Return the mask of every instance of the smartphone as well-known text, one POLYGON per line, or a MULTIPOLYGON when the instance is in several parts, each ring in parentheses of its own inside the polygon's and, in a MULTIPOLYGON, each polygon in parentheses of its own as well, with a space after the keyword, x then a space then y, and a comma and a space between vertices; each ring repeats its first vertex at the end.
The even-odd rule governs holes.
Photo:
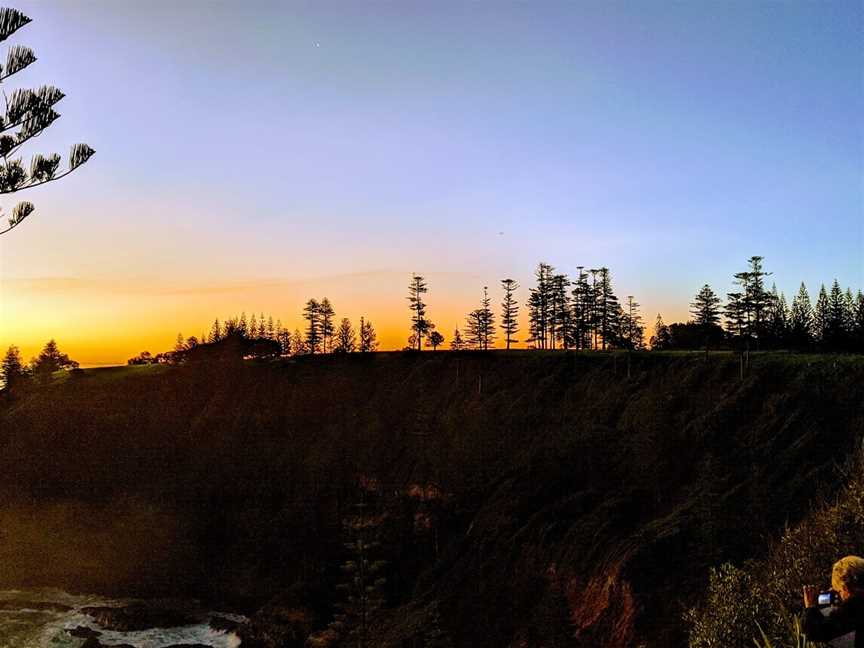
POLYGON ((826 607, 835 605, 839 602, 839 598, 838 593, 832 590, 827 591, 819 593, 818 598, 818 607, 826 607))

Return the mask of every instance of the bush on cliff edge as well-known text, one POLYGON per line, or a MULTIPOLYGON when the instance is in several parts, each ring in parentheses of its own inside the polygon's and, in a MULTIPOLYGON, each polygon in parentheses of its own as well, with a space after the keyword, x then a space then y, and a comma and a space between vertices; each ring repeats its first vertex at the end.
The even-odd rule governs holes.
POLYGON ((833 564, 837 559, 850 554, 861 554, 864 546, 864 451, 847 467, 848 481, 834 501, 822 501, 800 524, 786 529, 779 539, 770 545, 765 558, 746 562, 739 568, 727 562, 710 570, 708 587, 701 603, 685 612, 684 618, 689 627, 689 644, 691 648, 714 648, 738 646, 769 645, 775 648, 798 648, 800 640, 795 620, 801 609, 801 590, 803 584, 813 583, 827 588, 833 564))

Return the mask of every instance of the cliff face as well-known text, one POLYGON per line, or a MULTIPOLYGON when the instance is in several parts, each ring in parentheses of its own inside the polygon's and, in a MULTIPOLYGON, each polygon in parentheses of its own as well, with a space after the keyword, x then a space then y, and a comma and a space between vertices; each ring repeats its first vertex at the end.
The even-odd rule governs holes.
POLYGON ((765 538, 805 514, 818 484, 829 490, 864 429, 864 358, 757 355, 742 382, 734 356, 634 354, 628 379, 625 356, 498 352, 399 354, 304 359, 283 364, 208 364, 91 371, 0 400, 0 586, 45 584, 97 591, 204 596, 254 606, 285 590, 315 612, 319 626, 327 621, 344 553, 341 520, 357 498, 374 498, 380 504, 383 556, 388 562, 387 606, 376 631, 382 643, 397 646, 427 631, 431 609, 457 646, 683 646, 682 610, 704 589, 706 566, 751 556, 765 538))

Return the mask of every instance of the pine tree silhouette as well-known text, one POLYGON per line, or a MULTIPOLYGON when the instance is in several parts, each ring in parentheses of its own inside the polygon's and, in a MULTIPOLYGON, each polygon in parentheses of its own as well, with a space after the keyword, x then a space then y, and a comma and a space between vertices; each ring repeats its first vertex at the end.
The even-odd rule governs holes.
POLYGON ((513 336, 518 332, 518 317, 519 309, 518 304, 514 296, 515 291, 519 288, 519 283, 510 278, 501 280, 501 284, 504 291, 504 295, 501 305, 501 328, 504 332, 506 349, 509 350, 512 344, 518 342, 513 336))
POLYGON ((427 335, 431 328, 431 323, 426 317, 426 305, 423 299, 423 295, 429 291, 424 277, 414 274, 409 285, 409 294, 407 298, 409 301, 412 313, 411 328, 413 341, 417 351, 421 351, 423 339, 427 335))
POLYGON ((813 341, 813 310, 807 289, 802 281, 798 292, 793 301, 790 313, 790 320, 789 324, 790 334, 789 339, 791 345, 795 348, 805 348, 810 346, 813 341))
MULTIPOLYGON (((24 167, 20 157, 14 157, 26 143, 40 135, 60 116, 54 109, 57 103, 64 98, 65 94, 54 86, 44 85, 36 89, 15 89, 9 94, 3 93, 5 105, 0 126, 0 194, 10 194, 58 180, 72 172, 87 162, 95 151, 86 144, 75 144, 71 147, 66 169, 59 172, 61 158, 59 154, 44 155, 39 153, 32 156, 28 170, 24 167)), ((0 73, 0 82, 5 81, 37 61, 35 53, 28 46, 14 45, 8 49, 5 66, 0 73)), ((0 41, 5 41, 21 28, 31 22, 30 18, 15 9, 1 8, 0 13, 0 41)), ((13 207, 6 227, 0 230, 0 235, 6 234, 19 225, 35 210, 34 204, 23 200, 13 207)))

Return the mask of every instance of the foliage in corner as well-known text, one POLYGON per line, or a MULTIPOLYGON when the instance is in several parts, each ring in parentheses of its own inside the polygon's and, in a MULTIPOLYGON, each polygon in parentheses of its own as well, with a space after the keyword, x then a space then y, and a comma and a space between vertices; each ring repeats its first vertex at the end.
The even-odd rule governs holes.
POLYGON ((786 530, 780 538, 770 546, 766 558, 748 562, 739 568, 727 563, 711 570, 707 592, 701 603, 685 612, 684 617, 689 626, 689 647, 694 648, 712 648, 753 645, 763 648, 800 648, 804 643, 797 617, 801 609, 801 589, 803 584, 820 584, 828 588, 833 563, 842 556, 859 553, 864 540, 864 463, 859 462, 850 468, 848 483, 834 501, 824 502, 799 524, 786 530))
MULTIPOLYGON (((53 107, 66 95, 57 88, 47 84, 35 89, 15 89, 10 94, 2 93, 5 104, 0 120, 0 194, 11 194, 57 180, 69 174, 88 161, 95 151, 85 143, 72 144, 66 168, 61 170, 61 156, 55 153, 48 155, 37 153, 32 156, 29 167, 25 167, 20 156, 14 157, 28 141, 40 135, 60 116, 53 107)), ((8 49, 5 65, 0 65, 0 84, 38 60, 31 48, 16 44, 8 49)), ((0 42, 5 41, 21 28, 30 23, 31 19, 16 9, 0 8, 0 42)), ((6 227, 0 230, 0 235, 7 233, 24 221, 36 209, 31 202, 23 201, 13 207, 6 227)))

